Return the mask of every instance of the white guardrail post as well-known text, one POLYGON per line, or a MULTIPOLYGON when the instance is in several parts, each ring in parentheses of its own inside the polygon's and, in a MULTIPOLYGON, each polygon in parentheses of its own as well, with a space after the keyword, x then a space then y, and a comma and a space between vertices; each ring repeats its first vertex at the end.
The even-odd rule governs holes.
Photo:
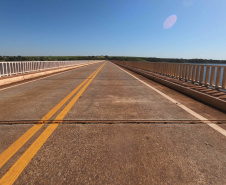
POLYGON ((220 65, 212 65, 192 64, 181 64, 173 63, 169 64, 165 63, 152 63, 151 71, 159 74, 164 75, 184 81, 194 83, 198 85, 214 87, 216 89, 221 89, 225 90, 226 88, 226 66, 220 65))
POLYGON ((4 62, 0 62, 0 78, 3 77, 14 75, 27 73, 45 70, 52 69, 60 68, 64 67, 68 67, 80 64, 92 62, 96 62, 93 60, 89 60, 91 61, 26 61, 4 62))
POLYGON ((188 64, 171 63, 149 62, 130 62, 120 61, 120 63, 125 65, 151 71, 152 72, 156 73, 183 81, 189 82, 192 83, 203 86, 214 88, 220 90, 226 90, 226 66, 222 65, 218 65, 188 64))

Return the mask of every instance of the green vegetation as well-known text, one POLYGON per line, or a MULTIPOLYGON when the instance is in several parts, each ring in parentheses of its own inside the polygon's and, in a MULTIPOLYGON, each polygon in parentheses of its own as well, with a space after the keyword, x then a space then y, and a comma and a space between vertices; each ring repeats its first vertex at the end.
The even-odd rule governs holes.
POLYGON ((62 61, 79 60, 103 60, 106 58, 103 56, 0 56, 0 61, 62 61))
POLYGON ((157 62, 161 62, 180 63, 201 63, 220 64, 226 64, 226 60, 218 60, 198 59, 182 59, 164 58, 144 57, 137 57, 117 56, 109 56, 105 55, 107 56, 0 56, 0 61, 60 61, 79 60, 112 60, 131 61, 142 61, 157 62))
POLYGON ((216 64, 226 64, 226 60, 219 60, 203 59, 184 59, 164 58, 144 57, 108 57, 105 59, 109 60, 113 60, 130 61, 142 61, 157 62, 161 62, 178 63, 195 63, 216 64))

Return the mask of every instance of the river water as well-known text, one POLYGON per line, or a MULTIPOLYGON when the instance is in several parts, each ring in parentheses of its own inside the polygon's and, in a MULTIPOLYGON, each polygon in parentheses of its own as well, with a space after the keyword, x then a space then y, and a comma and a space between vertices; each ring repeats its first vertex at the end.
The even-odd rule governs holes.
MULTIPOLYGON (((226 68, 226 64, 211 64, 207 63, 209 64, 197 63, 185 63, 188 64, 203 65, 207 66, 206 65, 221 66, 225 66, 226 68)), ((221 87, 223 82, 223 77, 226 78, 226 73, 224 76, 223 71, 224 70, 222 67, 221 72, 221 82, 220 80, 221 87)), ((216 84, 216 79, 217 69, 215 69, 215 82, 216 84)), ((204 77, 206 74, 206 66, 204 69, 204 77)))

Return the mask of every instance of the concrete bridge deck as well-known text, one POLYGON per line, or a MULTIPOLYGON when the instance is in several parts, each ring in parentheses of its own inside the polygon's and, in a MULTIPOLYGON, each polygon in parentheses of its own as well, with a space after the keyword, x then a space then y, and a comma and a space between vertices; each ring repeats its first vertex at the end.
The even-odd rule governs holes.
POLYGON ((226 184, 226 150, 225 123, 226 117, 224 113, 168 88, 134 73, 122 69, 110 62, 94 64, 32 81, 18 84, 14 86, 0 89, 0 136, 0 184, 121 184, 226 184), (199 123, 205 120, 214 120, 217 124, 199 123), (43 125, 41 121, 50 121, 43 125), (51 120, 55 120, 56 123, 52 124, 51 120))

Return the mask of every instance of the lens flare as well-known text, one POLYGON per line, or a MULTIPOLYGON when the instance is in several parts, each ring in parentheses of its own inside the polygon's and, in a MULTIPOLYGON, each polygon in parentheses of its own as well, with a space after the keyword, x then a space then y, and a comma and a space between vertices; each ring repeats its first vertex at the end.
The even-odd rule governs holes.
POLYGON ((164 29, 168 29, 172 27, 176 22, 177 20, 177 16, 176 15, 172 15, 168 17, 165 21, 163 25, 164 29))

